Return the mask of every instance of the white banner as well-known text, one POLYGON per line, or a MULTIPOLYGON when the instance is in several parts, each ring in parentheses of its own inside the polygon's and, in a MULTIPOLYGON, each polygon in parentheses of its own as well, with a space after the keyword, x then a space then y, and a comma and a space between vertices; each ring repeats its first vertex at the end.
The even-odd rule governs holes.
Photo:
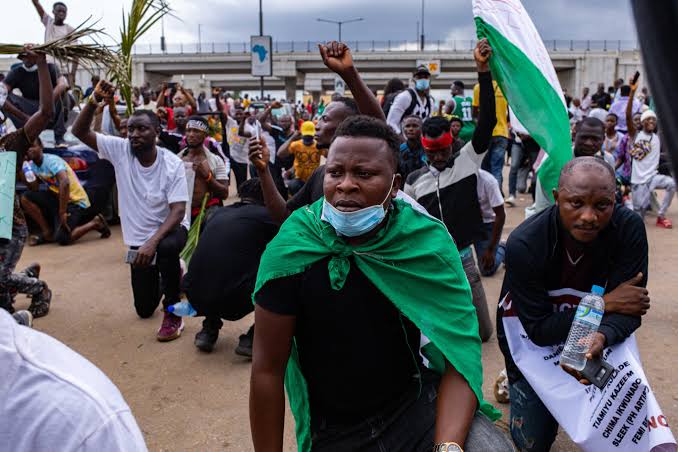
POLYGON ((257 77, 267 77, 272 76, 272 40, 271 36, 251 36, 251 42, 250 46, 251 56, 251 75, 257 77))
POLYGON ((432 76, 436 76, 440 75, 441 71, 441 60, 437 59, 432 60, 416 60, 416 66, 425 65, 428 69, 432 76))
POLYGON ((514 362, 553 416, 570 437, 582 450, 594 452, 605 451, 636 452, 640 451, 663 452, 676 452, 676 442, 667 421, 651 390, 640 361, 635 336, 631 336, 621 343, 605 349, 602 357, 616 369, 603 391, 592 385, 584 386, 560 368, 559 360, 564 344, 547 347, 536 346, 528 337, 519 319, 511 307, 511 302, 504 299, 503 304, 504 312, 503 323, 507 340, 514 362))

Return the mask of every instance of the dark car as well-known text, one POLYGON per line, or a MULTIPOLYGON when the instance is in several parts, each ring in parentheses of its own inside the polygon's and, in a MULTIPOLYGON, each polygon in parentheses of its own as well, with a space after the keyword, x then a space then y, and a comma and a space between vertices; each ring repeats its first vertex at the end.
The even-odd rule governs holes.
MULTIPOLYGON (((56 155, 64 159, 75 172, 88 195, 94 213, 102 213, 109 220, 117 220, 116 200, 113 194, 115 183, 115 175, 113 165, 106 160, 100 159, 97 153, 84 144, 72 145, 67 148, 59 148, 45 147, 43 152, 56 155)), ((25 184, 17 182, 17 191, 20 195, 27 190, 25 184)), ((47 190, 46 184, 41 183, 40 190, 47 190)))

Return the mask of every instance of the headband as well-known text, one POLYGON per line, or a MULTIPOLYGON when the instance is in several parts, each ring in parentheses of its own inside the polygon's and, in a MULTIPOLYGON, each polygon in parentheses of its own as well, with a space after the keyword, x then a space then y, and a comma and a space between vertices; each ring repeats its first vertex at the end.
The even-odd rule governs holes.
POLYGON ((206 133, 208 132, 208 125, 201 121, 195 120, 189 120, 187 123, 186 129, 196 129, 206 133))
POLYGON ((427 150, 439 150, 450 146, 453 142, 452 136, 450 132, 446 132, 439 137, 434 139, 430 139, 423 136, 421 137, 422 146, 427 150))

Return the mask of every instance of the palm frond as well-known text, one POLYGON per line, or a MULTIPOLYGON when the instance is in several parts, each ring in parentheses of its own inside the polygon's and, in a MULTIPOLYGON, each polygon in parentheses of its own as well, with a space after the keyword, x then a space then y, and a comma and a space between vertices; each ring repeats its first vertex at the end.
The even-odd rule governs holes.
POLYGON ((119 90, 127 105, 127 113, 131 114, 133 110, 131 78, 132 78, 132 54, 134 46, 139 39, 167 14, 172 12, 166 0, 133 0, 130 10, 127 14, 123 11, 123 15, 122 26, 120 30, 120 57, 127 65, 127 72, 122 80, 116 77, 115 73, 112 80, 117 83, 119 90))

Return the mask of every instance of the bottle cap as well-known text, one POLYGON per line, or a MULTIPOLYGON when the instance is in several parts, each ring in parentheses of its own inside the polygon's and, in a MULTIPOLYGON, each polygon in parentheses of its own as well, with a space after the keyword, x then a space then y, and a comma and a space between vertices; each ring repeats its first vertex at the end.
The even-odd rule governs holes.
POLYGON ((605 289, 602 287, 597 285, 593 285, 591 291, 594 294, 599 296, 603 296, 605 292, 605 289))
POLYGON ((167 310, 169 313, 173 313, 175 310, 175 306, 173 305, 171 305, 167 307, 167 310))

